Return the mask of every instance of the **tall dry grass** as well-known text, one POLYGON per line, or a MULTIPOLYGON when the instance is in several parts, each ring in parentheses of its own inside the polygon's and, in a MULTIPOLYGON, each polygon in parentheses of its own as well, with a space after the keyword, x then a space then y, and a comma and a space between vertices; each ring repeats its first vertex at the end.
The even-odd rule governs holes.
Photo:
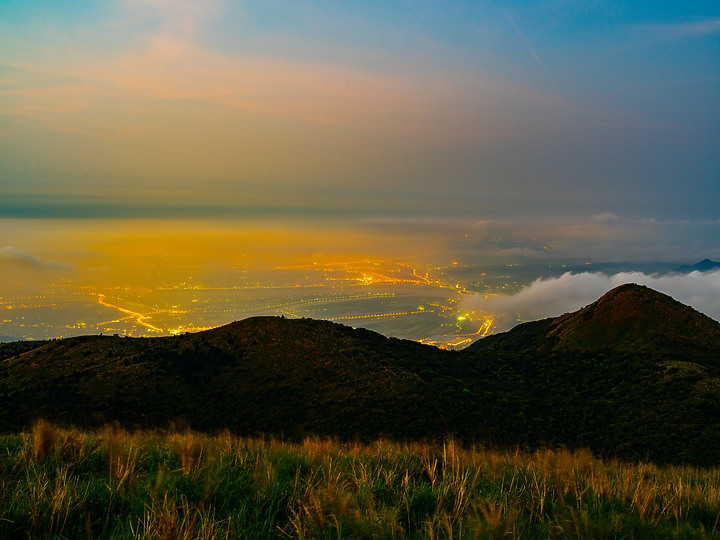
POLYGON ((147 538, 170 539, 261 538, 613 538, 720 538, 720 469, 657 466, 597 459, 586 451, 542 450, 533 452, 497 451, 477 447, 465 448, 451 440, 439 445, 418 443, 399 444, 381 440, 365 445, 310 437, 301 443, 237 437, 227 432, 212 437, 192 432, 129 432, 115 426, 88 433, 39 422, 27 433, 0 437, 0 538, 147 538))

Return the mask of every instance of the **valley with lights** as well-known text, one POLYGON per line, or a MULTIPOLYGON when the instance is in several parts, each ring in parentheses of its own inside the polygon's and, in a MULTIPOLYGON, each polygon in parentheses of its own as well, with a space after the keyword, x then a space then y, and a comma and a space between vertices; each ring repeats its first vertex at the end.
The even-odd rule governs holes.
POLYGON ((367 259, 277 266, 270 269, 235 268, 211 276, 189 272, 185 279, 153 286, 111 286, 76 284, 69 280, 49 286, 39 294, 1 299, 0 337, 26 340, 49 339, 84 334, 101 334, 139 337, 174 335, 204 330, 253 316, 266 315, 281 315, 287 318, 316 318, 371 329, 390 336, 414 340, 448 349, 463 348, 493 330, 493 316, 463 311, 459 300, 477 291, 477 283, 453 281, 444 268, 418 269, 408 264, 378 259, 367 259))

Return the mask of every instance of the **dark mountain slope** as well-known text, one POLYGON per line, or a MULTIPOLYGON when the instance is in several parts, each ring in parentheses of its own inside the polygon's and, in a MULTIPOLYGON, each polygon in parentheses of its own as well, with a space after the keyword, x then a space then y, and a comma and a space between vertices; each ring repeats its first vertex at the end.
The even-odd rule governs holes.
POLYGON ((694 461, 708 464, 720 462, 720 324, 663 294, 638 285, 624 285, 609 292, 596 302, 576 312, 552 319, 523 324, 506 333, 490 337, 475 343, 465 353, 481 364, 498 366, 496 371, 511 369, 516 381, 515 392, 521 394, 510 406, 516 411, 515 429, 530 434, 529 440, 541 438, 574 446, 587 446, 603 453, 663 461, 694 461))
POLYGON ((226 428, 245 434, 264 433, 295 437, 316 434, 353 438, 388 436, 399 439, 440 438, 450 434, 468 442, 529 445, 550 444, 587 447, 598 453, 634 459, 707 464, 720 463, 720 324, 659 293, 639 286, 622 286, 579 312, 519 326, 509 332, 485 338, 463 352, 450 352, 324 321, 257 317, 204 332, 174 337, 141 339, 89 336, 41 343, 0 345, 0 430, 18 430, 37 417, 88 426, 116 420, 129 427, 165 426, 177 420, 202 431, 226 428))
POLYGON ((387 435, 402 438, 441 437, 447 434, 488 433, 484 423, 470 420, 479 408, 467 397, 460 376, 469 370, 459 355, 413 342, 389 339, 375 333, 322 321, 262 317, 249 319, 208 331, 175 337, 139 339, 98 336, 89 336, 48 342, 5 360, 0 366, 0 393, 4 400, 0 416, 0 429, 18 429, 37 416, 88 426, 114 420, 133 427, 161 426, 178 419, 196 429, 211 430, 227 427, 242 433, 266 432, 295 437, 310 433, 329 434, 351 438, 387 435))
POLYGON ((720 324, 706 316, 668 296, 643 286, 628 284, 612 289, 597 301, 577 312, 558 317, 548 329, 547 337, 557 339, 556 349, 596 351, 611 349, 620 352, 655 352, 704 358, 717 364, 720 360, 720 324))

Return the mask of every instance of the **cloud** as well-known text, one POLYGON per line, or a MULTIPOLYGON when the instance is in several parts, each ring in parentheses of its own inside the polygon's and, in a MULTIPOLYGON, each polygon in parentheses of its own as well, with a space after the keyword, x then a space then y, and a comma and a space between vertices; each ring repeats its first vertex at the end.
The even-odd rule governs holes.
MULTIPOLYGON (((163 110, 202 108, 219 119, 213 124, 225 125, 228 113, 237 114, 235 125, 259 115, 268 119, 342 128, 433 142, 493 141, 516 137, 527 132, 527 118, 547 110, 554 120, 563 115, 569 120, 576 118, 583 107, 493 74, 448 67, 446 63, 412 68, 401 52, 382 51, 382 57, 374 58, 377 65, 392 63, 396 69, 330 61, 323 57, 303 60, 288 52, 263 53, 248 45, 220 48, 202 40, 224 16, 231 16, 224 1, 194 2, 187 0, 124 0, 115 19, 98 21, 97 25, 76 29, 70 40, 59 26, 49 38, 37 41, 28 52, 17 52, 2 60, 3 68, 8 70, 0 96, 9 102, 3 113, 15 122, 69 133, 86 133, 111 138, 126 133, 134 137, 137 131, 153 133, 168 120, 158 117, 163 110), (121 114, 107 112, 121 110, 121 114)), ((157 139, 177 138, 177 119, 170 134, 162 130, 157 139)), ((288 49, 302 47, 289 37, 288 49)))
POLYGON ((686 274, 648 275, 643 273, 631 272, 608 275, 597 273, 567 273, 557 278, 539 279, 513 296, 492 296, 476 295, 463 301, 463 310, 481 312, 495 317, 495 330, 504 331, 521 322, 557 316, 577 310, 593 302, 609 290, 625 283, 638 283, 669 295, 683 303, 689 305, 711 317, 720 321, 720 271, 713 272, 694 272, 686 274))
POLYGON ((25 251, 19 249, 13 246, 0 247, 0 266, 11 266, 29 269, 49 270, 50 269, 66 269, 71 267, 70 265, 54 261, 44 261, 36 257, 25 251))
POLYGON ((654 25, 650 25, 649 28, 653 33, 661 39, 680 39, 690 37, 711 35, 720 34, 720 18, 712 18, 712 19, 692 21, 678 24, 654 25))
POLYGON ((617 221, 620 219, 618 215, 610 212, 604 212, 591 216, 591 218, 594 221, 602 222, 617 221))
POLYGON ((127 22, 133 22, 139 18, 146 19, 152 16, 160 23, 165 33, 170 33, 188 38, 194 37, 198 30, 202 28, 215 18, 219 17, 225 4, 225 0, 205 0, 201 2, 190 0, 126 0, 121 4, 126 10, 127 22))

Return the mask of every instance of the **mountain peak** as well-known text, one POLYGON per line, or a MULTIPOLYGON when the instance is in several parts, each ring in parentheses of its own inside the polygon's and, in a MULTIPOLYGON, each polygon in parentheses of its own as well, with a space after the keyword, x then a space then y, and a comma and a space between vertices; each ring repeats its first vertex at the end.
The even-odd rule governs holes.
POLYGON ((677 271, 682 272, 692 272, 694 271, 705 272, 719 268, 720 268, 720 262, 714 261, 708 258, 706 258, 701 261, 691 266, 684 265, 678 268, 677 271))
POLYGON ((712 260, 708 258, 706 258, 692 266, 693 270, 706 271, 711 270, 720 267, 720 263, 712 260))
POLYGON ((630 283, 616 287, 591 304, 578 311, 558 317, 550 326, 547 335, 556 339, 556 350, 595 350, 611 348, 618 351, 637 352, 642 351, 679 350, 689 347, 695 349, 712 349, 715 357, 717 353, 710 344, 720 339, 720 323, 662 293, 641 285, 630 283))

